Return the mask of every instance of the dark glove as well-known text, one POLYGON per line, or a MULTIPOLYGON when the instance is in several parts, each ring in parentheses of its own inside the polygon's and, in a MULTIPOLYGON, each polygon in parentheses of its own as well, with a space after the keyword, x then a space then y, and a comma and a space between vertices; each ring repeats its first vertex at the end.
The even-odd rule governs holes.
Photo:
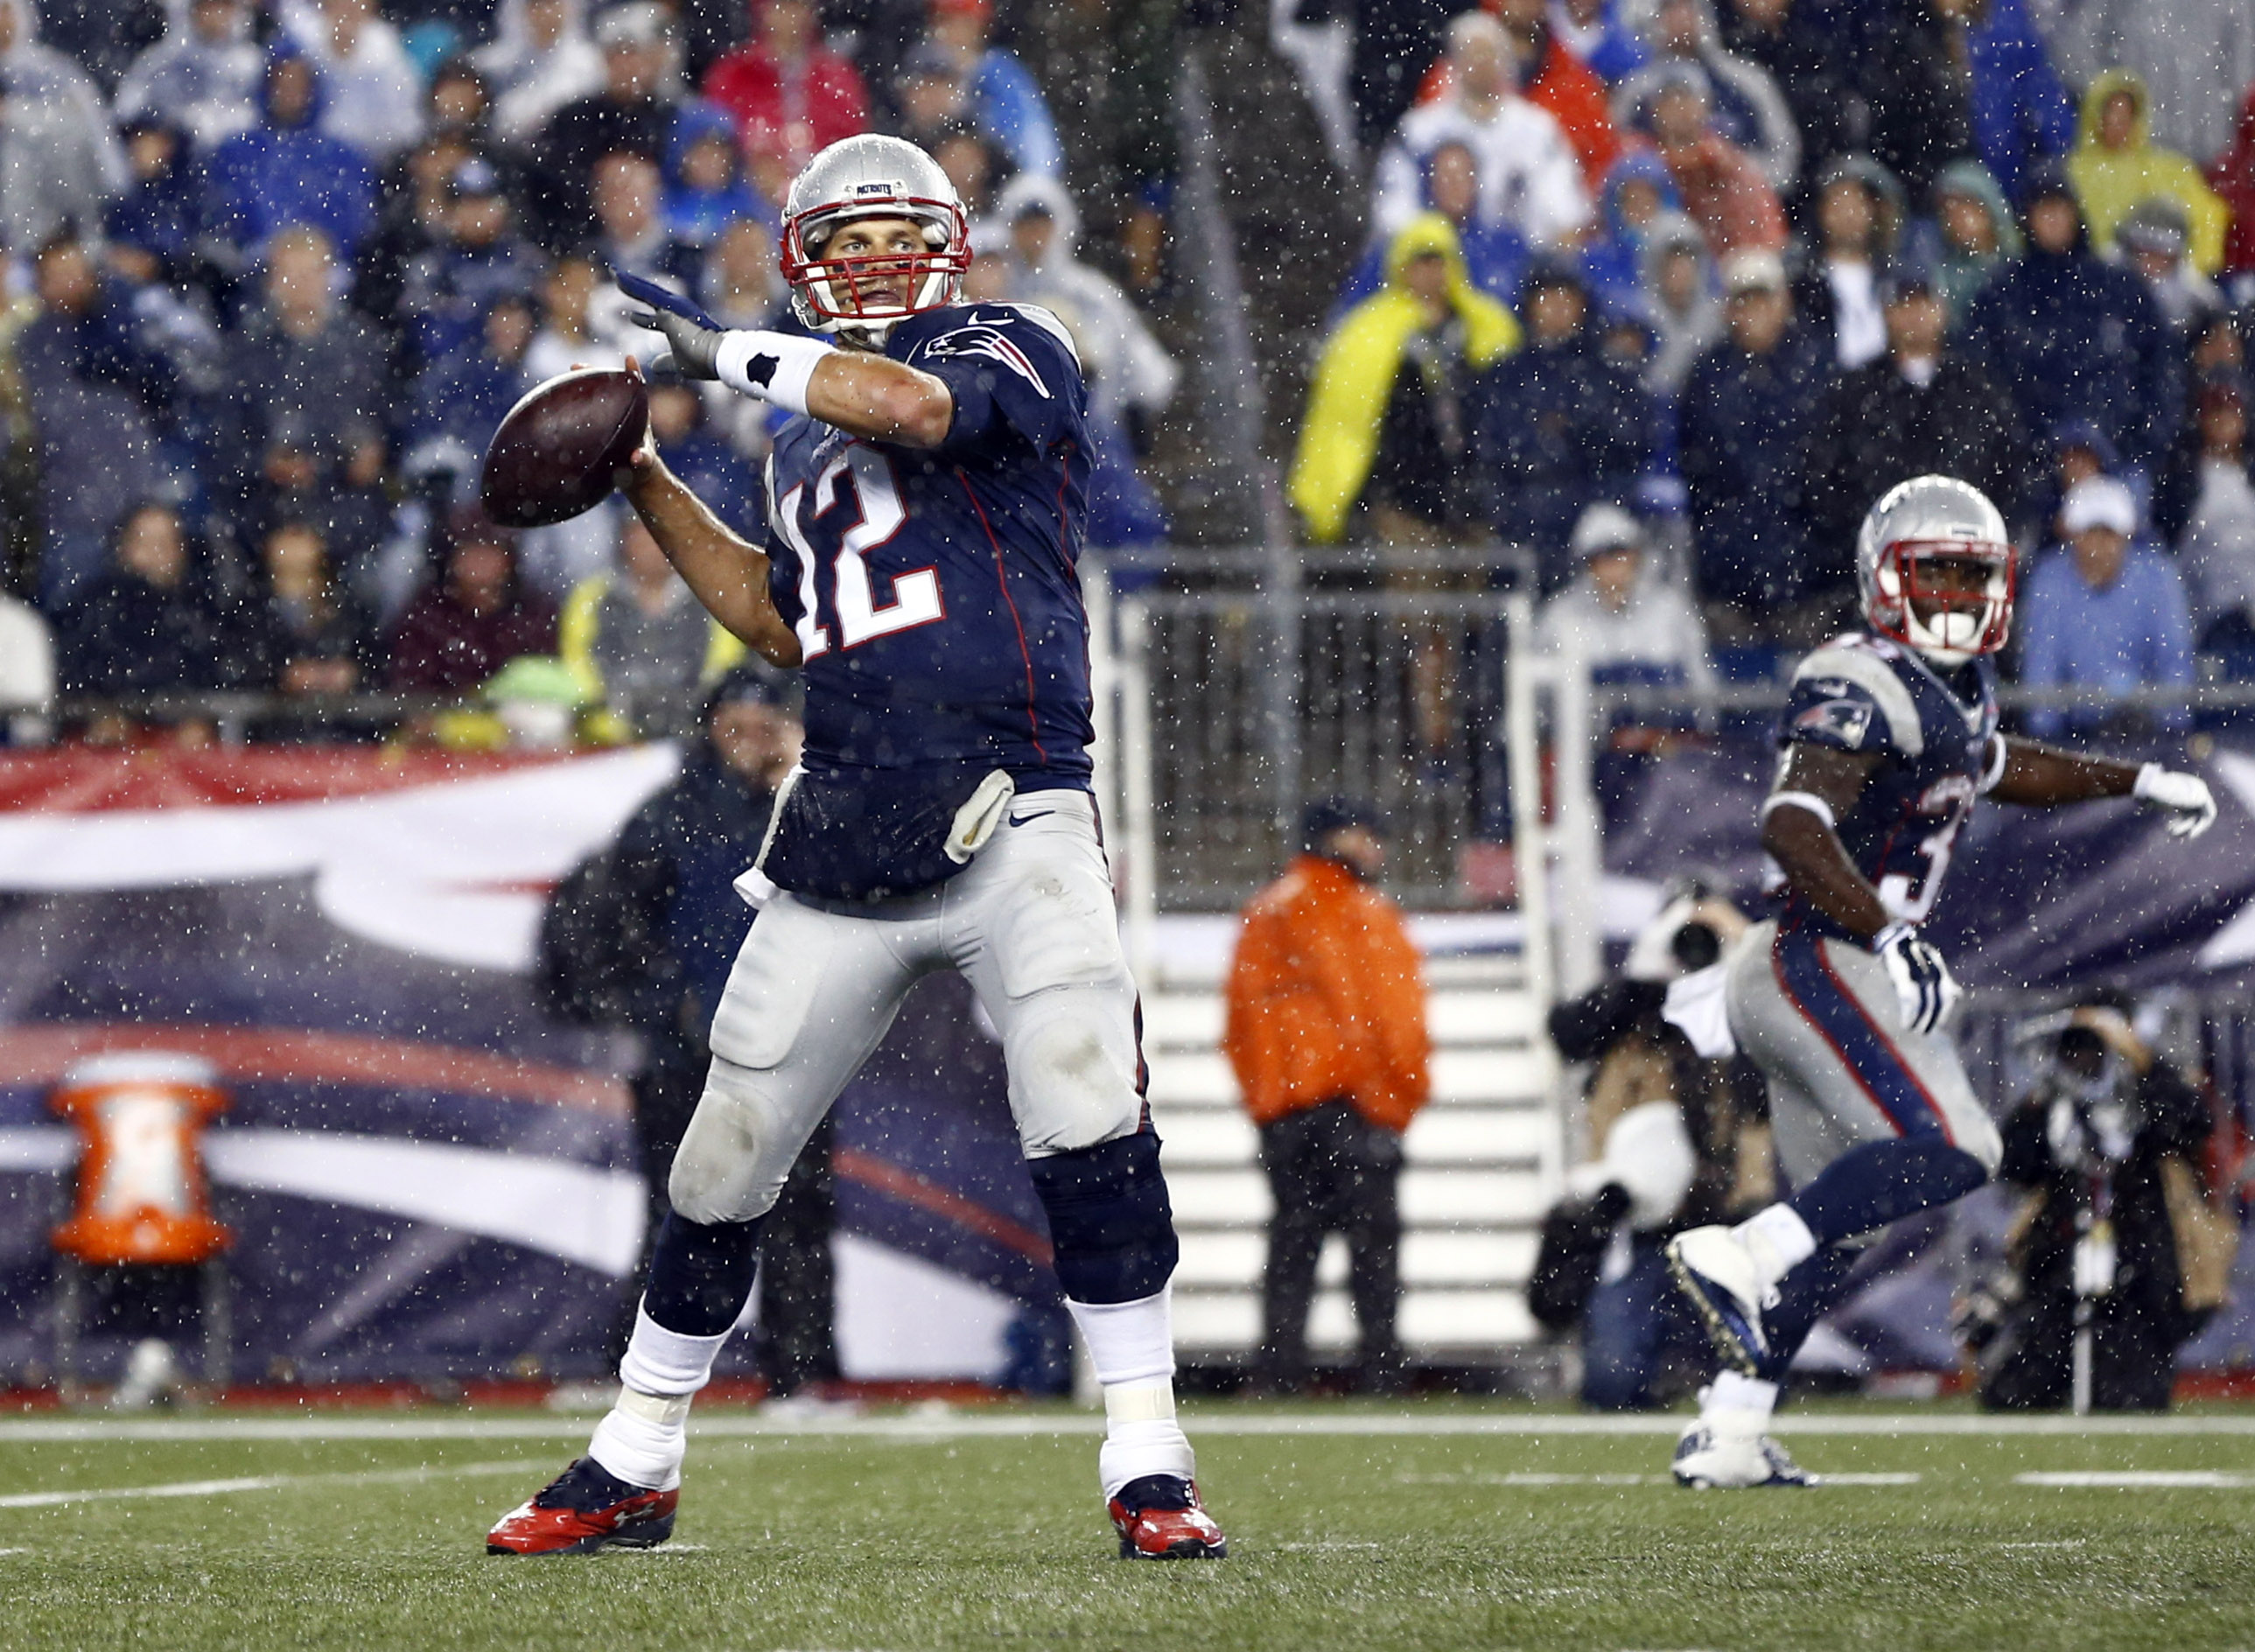
POLYGON ((691 301, 655 283, 625 271, 614 271, 615 281, 624 295, 652 308, 630 313, 628 319, 636 326, 661 334, 667 341, 668 352, 649 363, 655 369, 669 359, 675 371, 686 379, 717 380, 717 353, 727 331, 691 301))

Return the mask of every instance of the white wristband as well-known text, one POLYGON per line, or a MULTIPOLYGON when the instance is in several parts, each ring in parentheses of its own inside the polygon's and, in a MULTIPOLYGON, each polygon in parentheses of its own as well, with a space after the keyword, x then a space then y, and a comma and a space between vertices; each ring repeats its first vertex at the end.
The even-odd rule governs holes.
POLYGON ((725 335, 717 351, 715 365, 719 378, 731 388, 795 413, 807 414, 807 388, 811 374, 822 359, 833 353, 833 347, 811 338, 762 330, 732 330, 725 335))
POLYGON ((2132 796, 2139 801, 2147 800, 2153 794, 2153 788, 2167 772, 2162 764, 2157 762, 2147 762, 2142 764, 2135 778, 2132 796))

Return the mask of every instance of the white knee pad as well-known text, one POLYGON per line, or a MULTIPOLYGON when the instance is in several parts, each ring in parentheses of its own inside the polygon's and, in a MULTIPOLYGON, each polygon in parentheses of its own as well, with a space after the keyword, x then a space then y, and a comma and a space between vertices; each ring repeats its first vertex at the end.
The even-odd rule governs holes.
POLYGON ((705 1090, 675 1158, 667 1194, 673 1208, 689 1220, 703 1224, 748 1221, 766 1213, 776 1203, 781 1186, 819 1117, 795 1120, 770 1098, 758 1072, 715 1056, 711 1062, 705 1090))
POLYGON ((1115 982, 1059 986, 1011 1003, 1003 1031, 1011 1102, 1026 1156, 1037 1157, 1092 1147, 1131 1134, 1140 1127, 1143 1100, 1135 1085, 1137 1057, 1133 1031, 1133 988, 1123 975, 1115 982))

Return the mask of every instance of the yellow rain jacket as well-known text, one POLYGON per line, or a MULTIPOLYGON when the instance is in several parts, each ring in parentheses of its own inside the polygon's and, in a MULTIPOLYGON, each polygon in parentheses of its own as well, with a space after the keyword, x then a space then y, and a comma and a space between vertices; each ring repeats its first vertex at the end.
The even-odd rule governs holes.
POLYGON ((2188 258, 2196 270, 2211 276, 2220 271, 2230 209, 2208 186, 2197 166, 2185 156, 2150 143, 2149 100, 2145 80, 2133 71, 2116 67, 2096 74, 2083 95, 2076 144, 2065 165, 2085 219, 2094 251, 2111 251, 2117 226, 2140 202, 2156 196, 2172 199, 2185 207, 2190 228, 2188 258), (2106 149, 2099 141, 2101 113, 2109 96, 2125 91, 2134 98, 2138 110, 2130 144, 2119 150, 2106 149))
POLYGON ((1336 542, 1368 478, 1395 379, 1408 341, 1427 325, 1423 306, 1405 284, 1408 266, 1419 255, 1438 251, 1449 267, 1449 301, 1465 325, 1466 357, 1473 369, 1483 369, 1518 348, 1520 327, 1507 307, 1476 287, 1468 276, 1453 226, 1440 214, 1425 213, 1408 222, 1387 249, 1386 286, 1347 313, 1326 342, 1316 367, 1310 401, 1288 485, 1289 496, 1317 543, 1336 542))

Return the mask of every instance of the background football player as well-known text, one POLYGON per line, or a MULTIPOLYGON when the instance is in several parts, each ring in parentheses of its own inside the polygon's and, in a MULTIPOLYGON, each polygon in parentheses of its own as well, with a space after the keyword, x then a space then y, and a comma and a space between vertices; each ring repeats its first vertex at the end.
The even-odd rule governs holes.
POLYGON ((769 533, 755 546, 720 522, 644 447, 627 496, 700 601, 767 659, 805 672, 804 758, 785 784, 758 864, 737 886, 762 905, 713 1017, 707 1085, 680 1148, 616 1402, 581 1459, 489 1534, 491 1553, 557 1553, 663 1542, 675 1521, 687 1411, 748 1297, 763 1216, 813 1128, 881 1040, 913 983, 941 968, 962 972, 1002 1037, 1010 1104, 1051 1233, 1057 1271, 1106 1396, 1101 1485, 1125 1557, 1220 1557, 1225 1539, 1198 1501, 1191 1448, 1176 1420, 1168 1289, 1177 1247, 1144 1098, 1135 1009, 1091 791, 1088 629, 1074 566, 1085 524, 1089 453, 1082 373, 1061 324, 1030 306, 954 304, 970 253, 964 213, 946 177, 923 151, 896 138, 862 135, 816 156, 790 189, 781 259, 799 320, 839 340, 718 328, 675 296, 623 278, 684 376, 720 381, 796 415, 777 434, 767 474, 769 533))
POLYGON ((2196 837, 2216 812, 2206 783, 2190 773, 2062 751, 1999 732, 1992 657, 2008 638, 2015 559, 1999 512, 1978 489, 1952 478, 1924 475, 1892 489, 1863 521, 1856 554, 1866 632, 1844 636, 1810 654, 1797 668, 1781 729, 1779 776, 1762 808, 1762 843, 1786 876, 1782 915, 1750 931, 1727 963, 1726 1002, 1732 1034, 1767 1077, 1779 1168, 1794 1193, 1735 1226, 1692 1228, 1669 1245, 1671 1271, 1700 1313, 1724 1365, 1677 1446, 1673 1472, 1683 1483, 1731 1487, 1809 1482, 1766 1431, 1785 1371, 1817 1318, 1838 1299, 1857 1243, 1895 1220, 1959 1199, 1996 1172, 1999 1135, 1970 1088, 1945 1029, 1960 992, 1939 952, 1921 935, 1976 797, 2038 806, 2129 796, 2167 812, 2173 835, 2196 837))

